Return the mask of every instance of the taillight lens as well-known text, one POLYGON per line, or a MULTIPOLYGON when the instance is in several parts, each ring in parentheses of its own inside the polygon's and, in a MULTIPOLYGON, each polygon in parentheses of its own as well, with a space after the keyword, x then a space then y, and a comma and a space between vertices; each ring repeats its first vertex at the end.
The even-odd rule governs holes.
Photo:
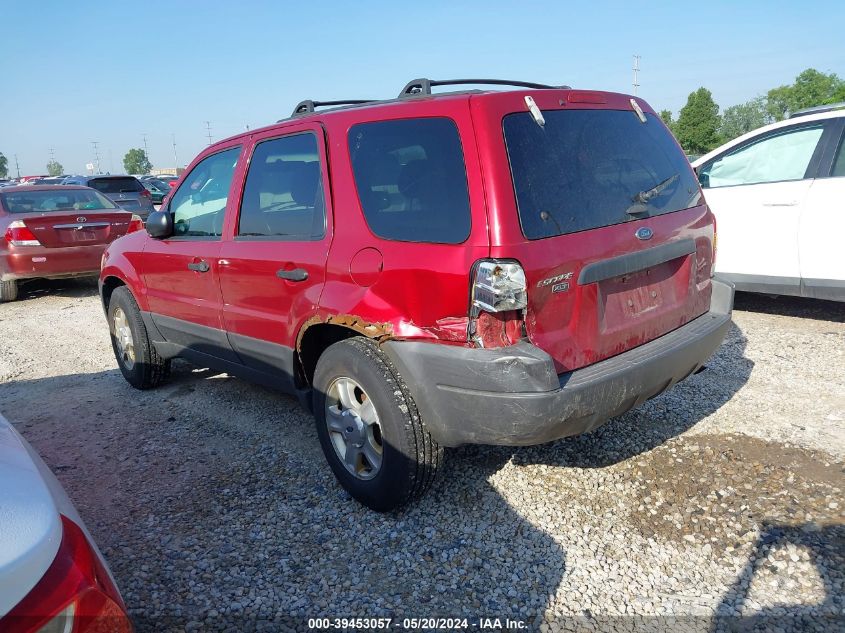
POLYGON ((525 273, 519 263, 505 260, 484 260, 477 263, 476 267, 472 293, 472 302, 474 307, 487 312, 499 312, 524 309, 527 305, 527 290, 525 273))
POLYGON ((132 214, 129 225, 127 229, 127 233, 130 233, 138 231, 143 230, 144 226, 143 220, 136 214, 132 214))
POLYGON ((524 271, 519 263, 511 260, 480 260, 474 267, 472 283, 469 332, 470 340, 480 347, 486 348, 507 346, 516 343, 524 334, 524 311, 527 306, 527 285, 524 271))
POLYGON ((131 633, 132 627, 121 598, 108 573, 92 549, 80 527, 62 515, 63 537, 56 557, 44 576, 25 598, 0 620, 0 631, 19 633, 94 633, 104 632, 131 633))
POLYGON ((144 197, 149 198, 151 199, 152 195, 150 191, 145 188, 141 188, 143 189, 140 192, 140 196, 144 197))
POLYGON ((14 246, 41 246, 39 241, 23 221, 17 220, 10 223, 7 227, 4 237, 7 242, 14 246))

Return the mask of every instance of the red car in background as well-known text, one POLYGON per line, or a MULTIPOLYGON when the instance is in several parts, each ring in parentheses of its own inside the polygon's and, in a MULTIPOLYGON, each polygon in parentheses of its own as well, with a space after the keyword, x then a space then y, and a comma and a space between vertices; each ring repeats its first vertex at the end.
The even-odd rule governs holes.
POLYGON ((144 227, 140 217, 122 209, 98 191, 87 187, 45 185, 5 187, 0 192, 0 302, 16 300, 20 281, 36 278, 59 278, 98 275, 103 250, 115 239, 144 227))

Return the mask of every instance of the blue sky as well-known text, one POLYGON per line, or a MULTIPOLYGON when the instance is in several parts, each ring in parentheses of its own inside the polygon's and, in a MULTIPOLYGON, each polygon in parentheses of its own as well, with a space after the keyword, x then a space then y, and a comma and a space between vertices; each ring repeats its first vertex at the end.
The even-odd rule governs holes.
POLYGON ((640 94, 657 109, 680 110, 689 92, 701 86, 709 88, 722 108, 747 100, 775 86, 790 82, 808 66, 845 76, 845 2, 742 2, 544 2, 539 0, 515 2, 335 2, 181 1, 130 3, 117 0, 88 2, 6 0, 0 10, 0 40, 4 85, 0 102, 0 151, 8 157, 12 175, 16 153, 22 174, 43 173, 52 148, 68 173, 80 173, 93 158, 92 141, 98 141, 102 170, 123 171, 122 158, 130 147, 142 147, 145 133, 152 162, 165 168, 174 164, 172 137, 175 133, 179 164, 186 165, 207 143, 205 121, 210 121, 214 141, 286 117, 300 99, 381 98, 394 97, 408 80, 418 77, 499 77, 630 92, 632 53, 641 55, 640 94))

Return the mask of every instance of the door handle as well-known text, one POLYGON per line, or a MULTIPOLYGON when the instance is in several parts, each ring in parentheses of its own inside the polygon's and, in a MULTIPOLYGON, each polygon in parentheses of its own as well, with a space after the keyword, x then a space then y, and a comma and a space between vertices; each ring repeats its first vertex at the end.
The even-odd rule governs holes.
POLYGON ((297 282, 308 280, 308 275, 307 271, 301 268, 295 268, 297 269, 289 270, 281 269, 276 272, 276 276, 281 279, 297 282))
POLYGON ((206 261, 202 260, 203 261, 189 263, 187 267, 191 270, 197 272, 204 273, 210 271, 210 266, 206 261))

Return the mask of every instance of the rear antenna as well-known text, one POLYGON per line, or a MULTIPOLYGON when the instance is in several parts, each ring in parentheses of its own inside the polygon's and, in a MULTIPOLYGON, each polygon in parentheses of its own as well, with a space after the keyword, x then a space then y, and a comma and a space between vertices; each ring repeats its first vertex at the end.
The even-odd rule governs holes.
POLYGON ((525 103, 534 120, 540 127, 544 127, 545 123, 545 120, 541 111, 535 102, 532 96, 526 95, 524 98, 525 103))

